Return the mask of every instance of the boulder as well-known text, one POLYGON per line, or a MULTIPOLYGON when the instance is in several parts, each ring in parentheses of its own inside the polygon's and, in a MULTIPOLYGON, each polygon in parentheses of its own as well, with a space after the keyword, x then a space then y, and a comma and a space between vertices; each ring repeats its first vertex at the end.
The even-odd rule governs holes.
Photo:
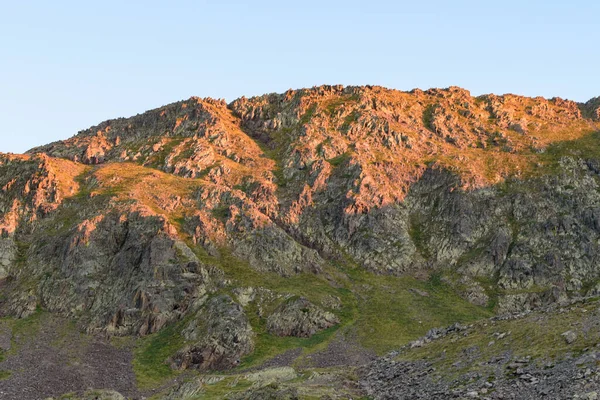
POLYGON ((197 369, 202 371, 211 370, 224 370, 232 368, 240 363, 242 357, 252 352, 254 348, 253 332, 243 308, 232 300, 228 295, 220 295, 210 299, 204 307, 198 311, 182 332, 183 338, 192 343, 180 350, 172 360, 172 367, 179 369, 197 369))
POLYGON ((312 303, 303 297, 295 297, 289 299, 280 305, 267 319, 267 329, 272 335, 283 336, 310 337, 316 333, 339 323, 339 319, 333 313, 325 311, 312 303))

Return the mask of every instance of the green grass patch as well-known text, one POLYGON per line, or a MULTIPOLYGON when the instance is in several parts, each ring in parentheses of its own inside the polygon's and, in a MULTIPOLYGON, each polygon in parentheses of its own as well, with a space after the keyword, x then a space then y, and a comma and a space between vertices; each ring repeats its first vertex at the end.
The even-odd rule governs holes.
POLYGON ((328 116, 333 116, 337 109, 344 105, 353 105, 358 102, 360 96, 356 95, 344 95, 330 101, 326 104, 325 109, 328 116))
POLYGON ((208 255, 204 249, 198 246, 191 246, 198 258, 205 264, 217 266, 222 269, 228 279, 233 281, 231 288, 248 286, 255 287, 261 287, 269 289, 279 293, 291 294, 299 296, 303 296, 313 301, 320 302, 325 296, 330 295, 338 296, 345 295, 343 290, 333 287, 331 283, 326 279, 325 274, 319 275, 308 273, 302 273, 294 275, 288 277, 284 277, 274 272, 264 271, 258 271, 251 266, 248 262, 239 258, 232 254, 231 250, 226 248, 221 248, 219 256, 215 257, 208 255))
POLYGON ((283 167, 279 166, 271 172, 273 173, 273 174, 276 180, 276 183, 279 188, 284 188, 286 187, 288 183, 288 179, 286 179, 284 172, 283 167))
POLYGON ((301 117, 298 124, 302 125, 307 124, 312 119, 316 112, 317 108, 317 104, 312 104, 307 110, 301 117))
POLYGON ((0 381, 8 379, 12 374, 12 372, 8 370, 0 370, 0 381))
POLYGON ((435 129, 433 125, 433 118, 434 112, 437 106, 437 105, 433 104, 432 105, 428 105, 423 112, 422 119, 422 121, 425 127, 435 133, 435 129))
POLYGON ((173 370, 167 363, 168 358, 174 355, 177 351, 183 347, 185 341, 181 335, 181 331, 186 323, 190 320, 186 318, 178 323, 169 325, 162 329, 158 332, 141 339, 134 351, 133 368, 136 376, 138 387, 144 389, 155 388, 159 386, 167 380, 178 374, 178 371, 173 370))
POLYGON ((21 241, 16 241, 17 250, 16 255, 15 261, 16 265, 20 267, 24 266, 26 262, 28 257, 28 253, 31 245, 29 242, 21 241))
POLYGON ((337 167, 341 165, 351 158, 351 154, 350 152, 346 152, 338 156, 327 160, 333 167, 337 167))
POLYGON ((93 174, 97 168, 91 167, 86 167, 85 171, 74 178, 75 182, 79 185, 79 191, 70 198, 75 199, 85 199, 89 198, 92 191, 97 185, 97 181, 91 178, 93 174))
POLYGON ((46 313, 39 306, 33 314, 25 318, 16 319, 10 318, 12 331, 12 344, 10 354, 17 350, 17 348, 35 337, 39 331, 46 313))
POLYGON ((500 295, 503 293, 498 286, 497 282, 497 278, 490 278, 478 277, 474 280, 479 283, 484 290, 489 299, 486 307, 490 312, 494 311, 498 303, 500 295))
POLYGON ((491 312, 484 308, 473 305, 457 295, 452 288, 442 282, 439 276, 435 275, 428 281, 421 281, 411 277, 399 277, 374 275, 365 272, 362 280, 366 283, 360 297, 364 298, 358 305, 358 319, 356 324, 360 341, 363 346, 370 348, 381 354, 401 346, 423 335, 433 327, 441 327, 450 325, 456 322, 468 322, 491 316, 491 312))
POLYGON ((230 215, 229 209, 229 205, 221 205, 216 207, 211 210, 211 215, 212 213, 213 217, 219 220, 224 221, 228 219, 230 215))
POLYGON ((349 115, 345 117, 340 129, 341 132, 346 133, 348 132, 350 128, 353 123, 357 122, 360 116, 360 112, 353 110, 349 115))

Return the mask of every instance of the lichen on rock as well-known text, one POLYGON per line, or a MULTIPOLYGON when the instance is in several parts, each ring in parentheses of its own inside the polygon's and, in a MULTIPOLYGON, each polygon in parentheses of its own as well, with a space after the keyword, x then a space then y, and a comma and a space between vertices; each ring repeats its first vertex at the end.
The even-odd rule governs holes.
POLYGON ((331 327, 339 323, 339 318, 332 313, 324 310, 302 297, 293 297, 284 301, 267 319, 267 330, 272 334, 280 336, 310 337, 320 331, 331 327))
POLYGON ((192 318, 182 332, 183 337, 190 343, 178 352, 172 359, 172 365, 178 369, 187 369, 192 368, 204 371, 209 370, 220 370, 233 368, 241 362, 242 357, 250 353, 254 348, 254 335, 243 308, 226 295, 220 295, 210 299, 192 318))

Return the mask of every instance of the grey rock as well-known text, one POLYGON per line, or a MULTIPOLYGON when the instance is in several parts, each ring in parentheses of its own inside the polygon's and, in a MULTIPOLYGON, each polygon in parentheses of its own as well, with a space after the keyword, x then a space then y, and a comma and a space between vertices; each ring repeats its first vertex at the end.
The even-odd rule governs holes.
POLYGON ((210 299, 205 306, 200 309, 182 332, 185 339, 191 343, 179 351, 173 358, 172 363, 173 367, 180 369, 192 368, 204 371, 209 370, 220 370, 232 368, 239 364, 242 357, 252 352, 254 348, 253 332, 242 307, 226 295, 220 295, 210 299))
POLYGON ((325 311, 316 306, 306 299, 301 297, 293 297, 283 302, 267 319, 267 328, 270 333, 279 336, 309 337, 322 330, 339 323, 339 320, 333 313, 325 311))
POLYGON ((272 384, 256 389, 250 390, 244 393, 231 395, 226 398, 229 400, 299 400, 298 390, 294 388, 281 388, 276 384, 272 384))
POLYGON ((567 344, 571 344, 574 343, 577 339, 577 335, 575 332, 571 331, 567 331, 561 334, 561 336, 563 336, 567 344))

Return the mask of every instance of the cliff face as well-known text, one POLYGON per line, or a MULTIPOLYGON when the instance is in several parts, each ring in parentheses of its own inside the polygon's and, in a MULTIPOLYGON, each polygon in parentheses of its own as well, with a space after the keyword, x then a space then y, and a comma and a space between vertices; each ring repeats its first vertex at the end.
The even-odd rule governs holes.
POLYGON ((427 280, 431 276, 478 308, 501 312, 526 310, 576 296, 600 293, 600 193, 598 189, 600 169, 600 104, 597 98, 581 105, 567 100, 488 95, 476 97, 459 88, 404 92, 377 87, 326 86, 232 101, 193 98, 125 119, 109 120, 69 139, 30 150, 26 156, 0 155, 0 278, 2 282, 1 313, 27 317, 39 307, 75 319, 85 331, 125 335, 147 335, 186 321, 188 340, 170 360, 178 368, 231 368, 255 348, 254 336, 267 325, 281 335, 309 336, 332 325, 353 323, 344 314, 349 308, 360 311, 361 293, 372 289, 368 276, 389 275, 427 280), (287 310, 284 304, 296 295, 309 305, 287 310), (220 321, 214 326, 197 322, 210 317, 220 321), (327 287, 299 285, 316 280, 327 287), (369 283, 357 285, 356 273, 369 283))

